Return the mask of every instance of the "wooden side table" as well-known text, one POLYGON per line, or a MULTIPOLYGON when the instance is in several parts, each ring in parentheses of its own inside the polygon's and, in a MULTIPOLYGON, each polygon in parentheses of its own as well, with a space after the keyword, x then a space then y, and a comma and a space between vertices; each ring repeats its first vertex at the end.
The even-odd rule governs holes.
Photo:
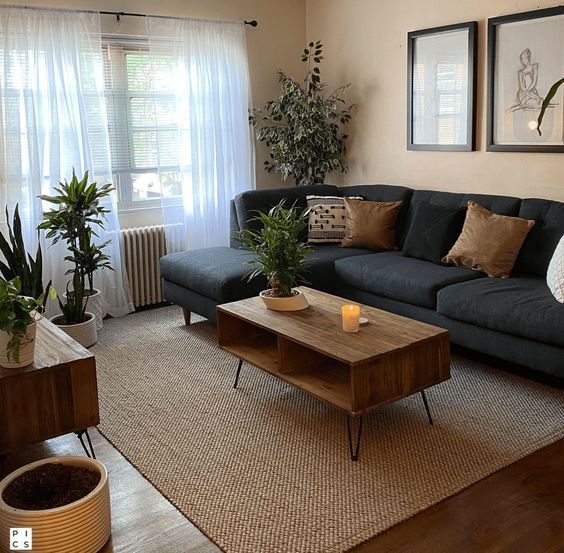
POLYGON ((36 341, 35 358, 33 365, 18 369, 8 369, 0 367, 0 455, 16 450, 31 444, 72 432, 77 434, 87 455, 95 457, 87 429, 99 423, 99 415, 95 356, 47 319, 43 319, 38 322, 36 341), (88 439, 89 451, 84 442, 83 435, 88 439))

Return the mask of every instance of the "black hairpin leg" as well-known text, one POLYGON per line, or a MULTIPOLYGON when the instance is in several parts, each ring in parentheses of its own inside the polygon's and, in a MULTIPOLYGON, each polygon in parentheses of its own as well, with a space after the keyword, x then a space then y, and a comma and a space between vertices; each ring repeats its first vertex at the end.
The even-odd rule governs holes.
POLYGON ((81 444, 87 456, 91 458, 96 459, 96 455, 90 438, 87 429, 83 429, 75 433, 80 441, 81 444), (89 449, 87 447, 84 441, 83 435, 85 435, 88 443, 89 449))
POLYGON ((234 383, 233 388, 237 388, 238 383, 243 362, 242 359, 239 359, 236 375, 234 383))
POLYGON ((358 461, 361 436, 362 432, 363 417, 361 414, 359 417, 355 417, 347 416, 347 427, 349 446, 349 450, 352 461, 358 461), (351 429, 351 419, 358 420, 358 426, 356 434, 356 443, 353 449, 353 433, 351 429))
POLYGON ((426 396, 424 390, 421 390, 421 395, 424 405, 426 412, 428 417, 429 423, 432 427, 433 423, 433 420, 430 411, 426 396))

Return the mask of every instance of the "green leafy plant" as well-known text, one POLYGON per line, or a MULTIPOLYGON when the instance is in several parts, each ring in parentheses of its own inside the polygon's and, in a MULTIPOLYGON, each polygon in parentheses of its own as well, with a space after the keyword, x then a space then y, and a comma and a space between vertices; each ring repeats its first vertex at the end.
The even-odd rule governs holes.
POLYGON ((70 254, 64 258, 73 265, 65 274, 73 276, 66 286, 66 302, 58 298, 65 324, 75 324, 84 322, 88 296, 93 290, 93 275, 99 269, 107 268, 113 270, 109 262, 109 257, 102 251, 109 241, 96 246, 91 237, 97 236, 92 227, 104 228, 106 216, 110 211, 101 204, 101 200, 109 195, 114 189, 110 183, 99 187, 96 182, 88 183, 88 170, 80 181, 74 172, 70 182, 60 183, 60 187, 55 189, 56 195, 52 196, 42 195, 41 199, 57 206, 43 214, 44 220, 37 228, 47 231, 46 238, 52 238, 54 243, 65 239, 70 254))
POLYGON ((551 100, 553 99, 557 92, 560 86, 564 85, 564 77, 556 82, 552 85, 542 103, 541 110, 537 120, 537 131, 540 137, 541 135, 542 137, 541 126, 546 111, 550 105, 551 100))
POLYGON ((309 211, 305 210, 301 211, 295 207, 285 209, 283 200, 267 213, 260 213, 250 221, 261 223, 261 228, 257 230, 244 229, 239 232, 239 239, 248 249, 256 254, 256 258, 247 262, 256 267, 245 274, 243 278, 249 281, 261 275, 266 277, 274 297, 292 297, 292 288, 300 282, 306 283, 303 276, 307 269, 306 262, 312 248, 301 240, 301 236, 308 223, 309 211))
POLYGON ((5 263, 0 260, 0 272, 5 280, 10 281, 18 277, 20 281, 21 295, 31 297, 35 299, 42 297, 46 300, 50 282, 44 290, 42 280, 42 252, 39 244, 34 258, 26 251, 23 236, 21 219, 19 213, 19 207, 17 203, 14 210, 13 218, 11 224, 7 206, 5 211, 8 231, 7 238, 0 232, 0 250, 6 261, 5 263))
POLYGON ((264 142, 269 149, 270 160, 265 161, 265 169, 269 172, 275 171, 281 174, 283 181, 291 175, 297 185, 318 184, 324 182, 326 175, 334 171, 345 173, 348 167, 343 158, 346 150, 345 143, 347 135, 342 133, 341 127, 350 121, 353 105, 346 106, 343 94, 351 85, 347 83, 326 94, 327 84, 321 81, 319 66, 323 59, 323 46, 321 41, 309 43, 302 56, 302 62, 307 63, 307 71, 302 85, 285 72, 279 71, 281 90, 277 98, 267 102, 263 109, 255 108, 250 111, 249 123, 256 128, 256 136, 259 141, 264 142))
POLYGON ((7 346, 7 354, 8 360, 12 360, 18 363, 21 344, 25 336, 28 326, 35 322, 35 313, 42 313, 44 306, 44 297, 42 293, 38 298, 27 297, 21 294, 22 290, 22 282, 18 276, 13 279, 9 280, 0 279, 0 330, 7 332, 10 336, 7 346))

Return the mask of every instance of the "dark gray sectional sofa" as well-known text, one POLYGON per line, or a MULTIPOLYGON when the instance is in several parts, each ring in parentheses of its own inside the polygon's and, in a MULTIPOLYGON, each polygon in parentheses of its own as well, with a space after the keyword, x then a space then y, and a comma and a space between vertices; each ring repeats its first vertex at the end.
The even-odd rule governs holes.
POLYGON ((285 197, 287 206, 293 204, 306 208, 306 195, 358 195, 373 201, 404 201, 404 206, 397 223, 396 236, 399 249, 403 245, 417 201, 446 206, 466 206, 468 200, 473 200, 496 213, 533 219, 536 223, 523 246, 511 277, 507 279, 491 278, 480 272, 457 267, 443 266, 402 255, 401 251, 383 252, 343 248, 337 245, 316 245, 310 259, 307 279, 312 287, 448 329, 453 343, 564 379, 564 305, 556 301, 546 285, 546 271, 553 252, 564 231, 564 203, 547 200, 418 190, 389 185, 365 185, 342 187, 320 185, 244 192, 234 199, 231 207, 232 247, 213 248, 171 254, 160 259, 165 297, 170 301, 214 321, 216 305, 256 295, 267 286, 265 281, 243 282, 241 278, 248 268, 243 264, 252 254, 242 249, 236 239, 237 230, 252 227, 253 210, 267 211, 285 197))

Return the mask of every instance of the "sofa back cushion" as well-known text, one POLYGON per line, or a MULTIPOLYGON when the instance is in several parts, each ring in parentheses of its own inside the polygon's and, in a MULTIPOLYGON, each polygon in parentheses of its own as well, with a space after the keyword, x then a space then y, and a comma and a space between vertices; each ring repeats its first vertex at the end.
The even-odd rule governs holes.
POLYGON ((438 206, 466 208, 469 201, 473 201, 493 212, 501 215, 514 216, 518 216, 521 202, 521 199, 514 197, 493 195, 457 193, 426 190, 416 190, 413 195, 411 204, 410 215, 410 222, 414 214, 414 209, 417 202, 427 202, 438 206))
POLYGON ((546 275, 549 263, 561 238, 564 234, 564 203, 540 199, 523 199, 519 213, 519 217, 535 220, 535 226, 529 234, 522 248, 515 266, 515 271, 542 276, 546 275))
POLYGON ((402 252, 404 256, 426 260, 438 264, 442 264, 442 259, 450 250, 459 237, 462 230, 467 209, 463 208, 437 205, 425 202, 417 202, 414 207, 414 216, 405 241, 402 252))
POLYGON ((413 222, 418 204, 422 202, 429 203, 433 205, 444 207, 467 208, 468 201, 473 201, 493 212, 501 215, 512 216, 517 216, 519 211, 521 200, 515 197, 481 194, 472 194, 448 192, 428 190, 415 190, 411 199, 411 203, 407 218, 407 228, 409 229, 413 222))
POLYGON ((408 226, 408 214, 410 202, 413 193, 412 189, 401 186, 378 184, 373 184, 369 185, 357 185, 338 187, 340 196, 360 196, 369 201, 384 202, 390 202, 403 201, 402 208, 397 219, 396 226, 396 243, 402 249, 407 234, 408 226))
POLYGON ((250 220, 257 216, 257 211, 266 213, 273 207, 278 204, 281 200, 285 199, 285 206, 289 208, 294 204, 304 210, 307 204, 306 195, 339 195, 337 187, 332 185, 312 185, 310 186, 298 186, 270 189, 253 190, 244 192, 236 196, 234 201, 238 224, 240 229, 245 229, 258 230, 261 224, 250 220))

